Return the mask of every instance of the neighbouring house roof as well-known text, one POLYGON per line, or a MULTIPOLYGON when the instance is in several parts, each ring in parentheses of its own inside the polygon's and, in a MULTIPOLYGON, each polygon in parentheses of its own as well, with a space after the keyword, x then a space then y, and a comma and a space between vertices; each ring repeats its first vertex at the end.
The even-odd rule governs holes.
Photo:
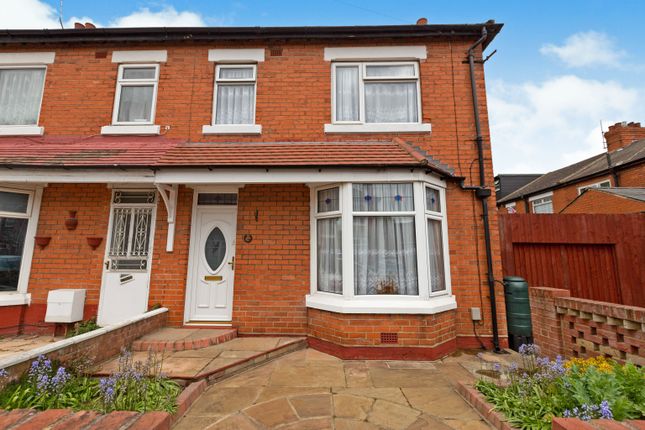
POLYGON ((606 193, 623 197, 639 201, 645 202, 645 188, 629 187, 621 187, 617 188, 597 188, 591 189, 595 191, 606 193))
MULTIPOLYGON (((544 174, 521 188, 498 200, 497 203, 501 204, 548 191, 552 189, 577 182, 586 178, 592 177, 609 171, 607 153, 602 153, 585 160, 578 162, 557 170, 544 174)), ((641 161, 645 161, 645 139, 642 139, 609 153, 612 167, 620 168, 625 165, 641 161)))
POLYGON ((542 175, 540 174, 499 174, 495 176, 495 188, 496 192, 495 195, 497 200, 498 200, 513 192, 529 183, 542 175))
POLYGON ((485 48, 500 31, 503 25, 491 20, 485 23, 464 24, 398 25, 370 26, 312 26, 290 27, 180 27, 168 28, 162 27, 140 28, 93 28, 71 29, 17 30, 0 30, 0 44, 49 43, 59 43, 64 42, 79 43, 132 42, 136 43, 155 42, 198 42, 260 40, 281 42, 287 40, 327 40, 332 39, 361 40, 372 40, 376 38, 396 39, 450 37, 479 37, 484 26, 487 30, 487 36, 483 43, 485 48))
POLYGON ((398 138, 386 141, 343 142, 272 142, 250 143, 191 143, 159 136, 149 137, 115 137, 96 136, 88 138, 72 137, 11 138, 0 138, 0 167, 62 167, 66 168, 91 167, 145 167, 149 168, 172 167, 308 167, 327 166, 384 167, 424 167, 446 176, 454 176, 454 172, 450 167, 435 160, 421 149, 398 138))

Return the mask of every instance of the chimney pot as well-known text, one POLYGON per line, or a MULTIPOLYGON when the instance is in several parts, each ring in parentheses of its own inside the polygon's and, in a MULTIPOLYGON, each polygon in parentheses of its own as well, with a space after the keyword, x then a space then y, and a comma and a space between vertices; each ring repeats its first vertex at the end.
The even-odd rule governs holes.
POLYGON ((89 22, 86 22, 85 24, 85 28, 88 29, 95 29, 96 27, 93 23, 89 22))
POLYGON ((84 29, 85 27, 82 23, 76 22, 74 24, 74 29, 84 29))
POLYGON ((416 25, 427 25, 428 23, 428 22, 427 18, 423 17, 422 17, 417 20, 416 25))

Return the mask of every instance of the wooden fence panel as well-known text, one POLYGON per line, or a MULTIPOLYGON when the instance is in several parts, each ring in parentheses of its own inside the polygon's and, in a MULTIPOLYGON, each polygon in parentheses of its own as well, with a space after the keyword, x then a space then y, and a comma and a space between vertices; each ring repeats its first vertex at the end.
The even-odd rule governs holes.
POLYGON ((505 214, 500 216, 500 231, 504 276, 516 275, 525 278, 531 286, 541 286, 566 289, 575 297, 645 307, 645 214, 559 214, 547 215, 525 214, 505 214))

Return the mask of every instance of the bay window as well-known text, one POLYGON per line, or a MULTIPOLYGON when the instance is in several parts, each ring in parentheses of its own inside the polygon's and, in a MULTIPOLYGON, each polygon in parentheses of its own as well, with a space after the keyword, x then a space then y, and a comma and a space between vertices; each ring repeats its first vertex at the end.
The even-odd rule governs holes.
POLYGON ((340 312, 359 313, 397 313, 431 313, 452 308, 455 299, 450 294, 450 282, 445 211, 445 190, 441 184, 418 182, 401 183, 345 183, 312 188, 312 292, 307 298, 307 306, 340 312))
POLYGON ((34 243, 34 237, 42 188, 32 191, 4 188, 0 188, 0 305, 24 304, 24 298, 16 299, 16 293, 24 293, 26 289, 34 243))

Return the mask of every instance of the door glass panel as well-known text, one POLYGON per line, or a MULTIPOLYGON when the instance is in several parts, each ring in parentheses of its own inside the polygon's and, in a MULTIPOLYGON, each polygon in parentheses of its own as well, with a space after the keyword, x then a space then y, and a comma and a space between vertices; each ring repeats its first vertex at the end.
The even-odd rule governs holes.
POLYGON ((20 268, 28 221, 27 219, 10 218, 0 217, 0 291, 16 291, 18 284, 20 268))
POLYGON ((207 263, 210 269, 214 271, 220 267, 226 255, 226 242, 223 234, 220 228, 216 227, 211 232, 206 240, 204 252, 207 263))

